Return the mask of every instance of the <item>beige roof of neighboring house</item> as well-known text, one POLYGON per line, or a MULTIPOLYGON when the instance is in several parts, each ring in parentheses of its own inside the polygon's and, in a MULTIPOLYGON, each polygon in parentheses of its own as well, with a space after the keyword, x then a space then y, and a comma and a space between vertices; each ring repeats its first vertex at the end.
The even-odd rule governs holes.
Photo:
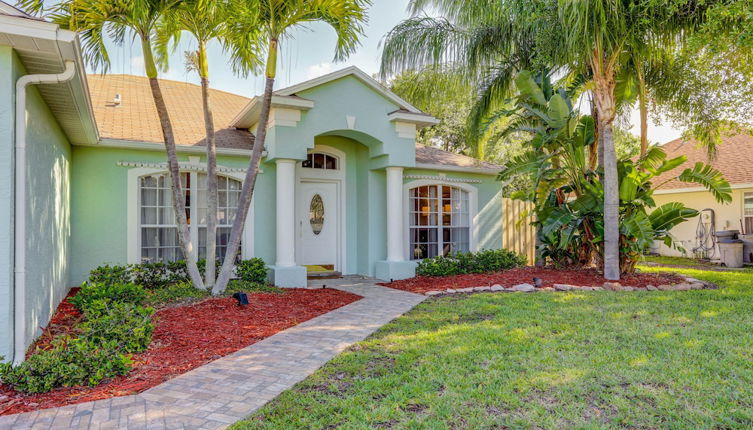
MULTIPOLYGON (((90 74, 88 78, 93 108, 101 138, 161 143, 163 139, 159 121, 153 101, 147 77, 128 75, 110 75, 90 74), (121 103, 116 107, 113 101, 116 94, 121 94, 121 103)), ((205 145, 205 133, 200 86, 194 84, 160 79, 160 84, 173 125, 177 145, 200 146, 205 145)), ((232 120, 250 102, 249 98, 217 90, 210 90, 218 148, 251 149, 252 136, 249 132, 231 127, 232 120)), ((497 165, 440 149, 416 144, 416 164, 425 164, 487 170, 493 172, 501 168, 497 165)))
MULTIPOLYGON (((127 75, 108 75, 90 74, 88 78, 93 108, 100 134, 104 138, 161 143, 163 139, 160 125, 147 77, 127 75), (113 101, 116 94, 121 94, 121 104, 116 107, 113 101)), ((160 79, 160 85, 173 125, 177 145, 204 146, 206 133, 204 125, 201 92, 201 87, 194 84, 160 79)), ((217 90, 210 90, 216 133, 216 143, 218 148, 251 149, 252 136, 248 132, 229 127, 231 120, 251 100, 245 97, 217 90)))
POLYGON ((416 160, 417 164, 428 164, 452 166, 468 168, 483 169, 497 171, 501 170, 501 166, 463 155, 442 150, 438 148, 423 145, 416 143, 416 160))
MULTIPOLYGON (((687 167, 692 167, 697 161, 710 164, 721 172, 730 184, 753 184, 753 136, 745 133, 733 136, 723 138, 723 143, 718 147, 716 159, 709 161, 707 150, 694 140, 686 141, 679 139, 666 143, 662 147, 667 153, 669 159, 684 155, 688 156, 688 161, 674 170, 665 173, 653 180, 653 184, 659 184, 678 175, 687 167)), ((660 187, 665 190, 688 188, 695 188, 699 185, 681 182, 677 180, 672 180, 660 187)))

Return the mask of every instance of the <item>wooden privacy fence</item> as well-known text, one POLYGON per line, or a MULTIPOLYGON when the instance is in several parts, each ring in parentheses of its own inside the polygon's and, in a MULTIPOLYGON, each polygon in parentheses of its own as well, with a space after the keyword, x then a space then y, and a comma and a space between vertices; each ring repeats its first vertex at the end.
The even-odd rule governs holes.
POLYGON ((513 251, 526 257, 528 265, 533 265, 535 261, 535 231, 534 227, 530 225, 530 218, 527 217, 521 221, 522 214, 529 213, 533 208, 533 203, 503 198, 503 203, 502 244, 503 248, 513 251))

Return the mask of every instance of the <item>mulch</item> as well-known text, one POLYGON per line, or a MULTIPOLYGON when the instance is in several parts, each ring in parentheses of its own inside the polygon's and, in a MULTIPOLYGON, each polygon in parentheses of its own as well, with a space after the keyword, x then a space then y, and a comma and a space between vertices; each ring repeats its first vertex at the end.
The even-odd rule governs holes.
MULTIPOLYGON (((310 319, 359 300, 360 296, 333 289, 291 289, 281 293, 249 293, 249 306, 239 307, 234 298, 211 298, 192 305, 166 308, 157 311, 154 316, 155 326, 152 343, 146 352, 133 355, 133 368, 128 375, 115 378, 95 387, 83 387, 61 388, 48 393, 25 395, 5 385, 0 385, 0 416, 139 393, 174 377, 248 346, 288 328, 310 319)), ((45 349, 56 334, 73 333, 81 315, 65 298, 44 333, 34 345, 45 349)))
MULTIPOLYGON (((533 277, 542 278, 543 287, 551 287, 555 284, 566 284, 580 286, 602 286, 604 282, 603 275, 595 269, 563 269, 524 267, 495 273, 458 275, 439 277, 417 277, 409 279, 380 284, 384 286, 416 293, 425 293, 429 291, 442 291, 442 290, 494 285, 499 284, 509 288, 514 285, 525 283, 533 284, 533 277)), ((619 281, 621 285, 642 288, 651 285, 675 284, 684 282, 682 278, 677 275, 669 273, 637 273, 632 275, 625 275, 619 281)))

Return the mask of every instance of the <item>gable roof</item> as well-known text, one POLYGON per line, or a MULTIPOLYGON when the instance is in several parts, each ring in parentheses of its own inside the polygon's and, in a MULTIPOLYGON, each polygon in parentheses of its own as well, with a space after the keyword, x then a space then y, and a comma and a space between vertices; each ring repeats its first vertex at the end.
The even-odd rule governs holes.
POLYGON ((10 4, 0 0, 0 14, 10 16, 21 17, 40 21, 44 21, 40 18, 32 16, 10 4))
POLYGON ((721 171, 727 181, 732 185, 753 184, 753 137, 749 134, 741 134, 723 138, 723 142, 718 148, 717 154, 714 160, 709 161, 706 149, 695 140, 686 141, 681 138, 667 143, 662 146, 670 159, 683 155, 687 156, 688 161, 675 169, 664 173, 652 181, 656 184, 666 181, 671 181, 661 186, 660 190, 668 192, 672 190, 700 188, 695 184, 681 182, 675 179, 685 168, 691 167, 697 162, 706 163, 721 171))
MULTIPOLYGON (((88 75, 93 109, 102 138, 144 142, 163 143, 161 127, 147 78, 139 76, 125 75, 95 75, 88 75), (117 107, 113 101, 116 94, 121 94, 121 103, 117 107)), ((200 86, 189 83, 160 79, 160 84, 173 126, 177 145, 186 146, 206 146, 206 139, 200 86)), ((249 102, 249 98, 217 90, 210 89, 210 94, 216 133, 216 144, 218 148, 251 149, 252 136, 248 132, 230 127, 230 122, 237 112, 249 102)))
POLYGON ((412 113, 423 114, 420 110, 382 85, 373 78, 355 66, 352 66, 297 84, 275 91, 275 95, 286 96, 292 96, 309 89, 349 76, 356 78, 377 92, 397 105, 402 109, 412 113))
MULTIPOLYGON (((298 95, 302 92, 349 76, 355 78, 377 93, 398 106, 397 110, 390 114, 389 120, 393 120, 394 115, 402 115, 407 122, 413 122, 420 126, 432 125, 439 122, 430 115, 424 113, 414 106, 385 87, 373 78, 355 66, 351 66, 298 84, 273 91, 272 103, 273 107, 307 110, 314 107, 314 102, 298 95)), ((235 117, 231 122, 234 127, 250 129, 257 123, 262 100, 262 96, 255 96, 235 117)))

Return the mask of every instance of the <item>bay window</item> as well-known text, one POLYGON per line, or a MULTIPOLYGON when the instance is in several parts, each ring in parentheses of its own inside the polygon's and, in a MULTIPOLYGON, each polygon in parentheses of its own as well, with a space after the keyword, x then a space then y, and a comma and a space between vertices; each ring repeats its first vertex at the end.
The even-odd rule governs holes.
POLYGON ((410 259, 417 260, 435 257, 439 255, 446 256, 451 253, 461 251, 466 252, 470 250, 470 233, 469 196, 467 191, 449 185, 427 185, 409 189, 409 229, 410 259))

